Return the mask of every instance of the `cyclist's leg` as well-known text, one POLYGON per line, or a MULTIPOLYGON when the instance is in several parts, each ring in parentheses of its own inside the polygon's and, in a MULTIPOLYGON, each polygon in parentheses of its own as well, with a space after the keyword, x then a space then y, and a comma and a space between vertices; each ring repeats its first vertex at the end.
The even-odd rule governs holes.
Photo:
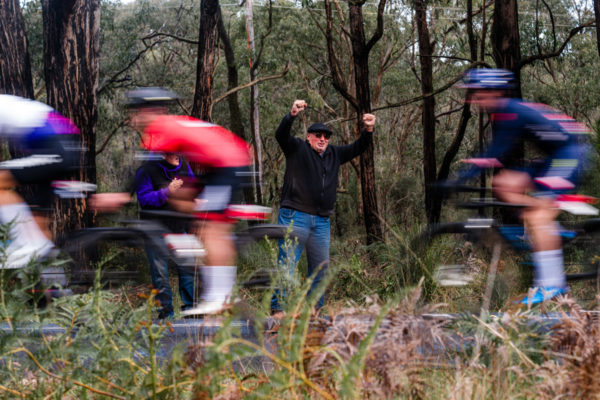
POLYGON ((184 311, 183 315, 212 314, 220 312, 227 301, 230 301, 235 283, 237 268, 235 264, 237 254, 232 236, 233 223, 223 214, 227 207, 238 192, 242 168, 218 168, 207 180, 207 184, 198 198, 196 210, 199 217, 205 221, 200 227, 197 234, 203 242, 207 252, 206 265, 201 267, 203 286, 201 297, 202 303, 192 309, 184 311))
POLYGON ((53 244, 44 233, 46 229, 37 224, 43 222, 43 219, 36 220, 29 207, 19 195, 14 190, 17 184, 17 180, 10 170, 0 170, 0 223, 4 224, 13 223, 11 234, 11 243, 7 249, 7 253, 9 257, 5 265, 0 266, 3 268, 20 268, 26 265, 34 255, 43 256, 53 248, 53 244))
MULTIPOLYGON (((306 243, 306 247, 308 266, 308 276, 314 279, 311 287, 311 291, 318 287, 325 275, 329 266, 330 232, 330 221, 329 217, 312 216, 314 221, 313 226, 313 230, 306 243)), ((319 299, 316 305, 317 308, 322 308, 324 301, 324 293, 319 299)))
POLYGON ((232 229, 233 225, 229 222, 216 221, 204 221, 199 228, 198 234, 205 247, 207 255, 205 259, 205 265, 200 268, 202 277, 203 284, 201 298, 201 302, 198 306, 183 314, 209 314, 221 311, 224 304, 231 300, 232 293, 236 278, 236 273, 237 269, 235 265, 236 256, 236 252, 232 237, 232 229))
POLYGON ((148 260, 151 278, 154 289, 158 292, 155 298, 159 303, 159 318, 166 318, 173 315, 172 296, 171 288, 169 283, 168 266, 168 260, 160 256, 151 245, 146 245, 145 248, 148 260))
POLYGON ((518 171, 504 170, 494 178, 494 189, 500 199, 512 203, 528 205, 521 215, 530 237, 533 250, 532 254, 535 270, 535 279, 534 286, 541 289, 532 299, 526 298, 524 303, 536 303, 563 292, 566 285, 561 238, 555 222, 558 211, 554 209, 552 200, 543 198, 535 198, 528 195, 526 192, 534 188, 533 180, 528 173, 518 171))
MULTIPOLYGON (((562 293, 566 287, 566 279, 564 271, 564 260, 560 232, 555 221, 559 211, 551 200, 543 200, 542 206, 525 211, 524 218, 532 228, 534 247, 533 257, 536 268, 536 286, 543 287, 560 288, 562 293)), ((576 188, 584 168, 587 163, 587 155, 591 149, 587 143, 573 143, 556 151, 547 161, 534 180, 538 189, 547 192, 552 197, 559 192, 576 188), (552 186, 547 182, 559 181, 552 186)))

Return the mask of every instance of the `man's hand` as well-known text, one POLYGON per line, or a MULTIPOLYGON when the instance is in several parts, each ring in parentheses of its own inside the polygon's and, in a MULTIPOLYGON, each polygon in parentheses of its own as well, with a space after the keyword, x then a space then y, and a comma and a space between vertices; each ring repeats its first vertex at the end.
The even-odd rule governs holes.
POLYGON ((173 193, 179 190, 183 184, 183 180, 176 177, 171 181, 171 182, 168 187, 170 193, 173 193))
POLYGON ((366 113, 368 114, 363 114, 363 124, 365 129, 369 132, 373 132, 376 119, 375 115, 366 113))
POLYGON ((290 111, 290 114, 295 117, 307 107, 307 103, 303 100, 295 100, 290 111))

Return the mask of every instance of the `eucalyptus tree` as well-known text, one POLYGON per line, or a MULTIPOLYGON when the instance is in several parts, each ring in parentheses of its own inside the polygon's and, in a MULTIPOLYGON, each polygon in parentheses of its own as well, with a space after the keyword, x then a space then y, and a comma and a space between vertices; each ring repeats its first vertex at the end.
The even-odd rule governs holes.
POLYGON ((600 56, 600 0, 593 0, 594 11, 595 19, 596 31, 597 49, 600 56))
MULTIPOLYGON (((228 91, 236 88, 239 84, 239 79, 238 70, 234 48, 231 42, 230 36, 226 28, 221 9, 219 9, 218 31, 220 43, 222 44, 227 66, 227 89, 228 91)), ((237 91, 226 97, 230 116, 230 127, 231 131, 248 141, 251 141, 246 136, 242 118, 242 114, 238 98, 238 93, 237 91)))
POLYGON ((491 37, 492 53, 497 67, 512 71, 515 75, 515 81, 517 86, 514 92, 516 97, 521 97, 520 80, 521 58, 521 49, 518 19, 518 0, 495 0, 491 37))
POLYGON ((219 0, 200 0, 200 17, 197 66, 195 90, 193 105, 191 115, 200 119, 210 121, 212 120, 211 114, 213 90, 213 82, 215 70, 215 55, 217 36, 217 31, 219 16, 219 0))
MULTIPOLYGON (((325 0, 326 21, 325 34, 330 71, 333 86, 340 94, 353 108, 356 114, 357 124, 360 128, 363 114, 372 112, 369 67, 369 57, 374 45, 382 38, 384 26, 383 14, 386 6, 386 0, 379 0, 377 11, 377 17, 376 27, 371 36, 367 39, 364 28, 364 21, 362 8, 366 1, 348 1, 348 10, 349 37, 352 51, 352 61, 354 81, 354 92, 350 91, 341 75, 339 61, 333 38, 333 29, 334 18, 330 0, 325 0)), ((371 145, 360 155, 361 175, 360 173, 363 205, 363 213, 367 237, 367 244, 382 240, 382 230, 376 194, 373 146, 371 145)))
POLYGON ((428 222, 437 222, 439 218, 439 197, 430 185, 436 181, 435 136, 435 98, 432 94, 434 90, 433 83, 433 63, 432 58, 435 44, 431 41, 430 36, 427 18, 427 8, 425 0, 415 0, 415 18, 418 34, 419 56, 421 73, 420 78, 422 95, 424 96, 422 110, 423 142, 423 166, 425 190, 425 206, 428 222))
POLYGON ((28 43, 23 16, 20 6, 19 0, 5 0, 0 3, 0 93, 16 95, 28 98, 33 98, 34 94, 28 43))
MULTIPOLYGON (((48 103, 58 111, 71 119, 80 130, 80 145, 89 150, 81 153, 81 166, 78 178, 83 181, 96 183, 95 160, 96 125, 98 117, 97 97, 99 70, 98 58, 99 44, 99 27, 100 5, 99 0, 42 0, 44 31, 44 70, 47 98, 48 103)), ((77 200, 75 206, 57 202, 58 225, 65 224, 68 229, 87 224, 84 213, 85 205, 83 200, 77 200)))

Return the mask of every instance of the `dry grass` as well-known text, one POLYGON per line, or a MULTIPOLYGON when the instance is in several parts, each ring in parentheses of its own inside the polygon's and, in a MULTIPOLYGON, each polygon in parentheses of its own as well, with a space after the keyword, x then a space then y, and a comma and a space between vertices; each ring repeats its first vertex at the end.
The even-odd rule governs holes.
POLYGON ((377 315, 385 314, 366 356, 363 368, 356 384, 360 398, 393 398, 401 395, 413 398, 426 398, 430 383, 423 371, 446 365, 445 348, 453 341, 444 329, 445 321, 424 318, 422 314, 433 311, 432 307, 419 307, 420 287, 410 296, 388 310, 383 310, 381 305, 373 298, 366 307, 349 307, 332 316, 331 320, 323 327, 325 331, 322 337, 320 349, 312 354, 309 364, 309 375, 332 393, 341 393, 340 378, 343 373, 355 359, 361 343, 366 340, 375 323, 377 315))
POLYGON ((552 358, 544 363, 539 369, 539 377, 541 381, 536 388, 540 395, 539 399, 571 398, 592 399, 600 399, 600 323, 598 313, 584 310, 570 298, 562 298, 559 303, 562 308, 560 321, 553 329, 553 334, 551 338, 551 349, 554 353, 552 358))

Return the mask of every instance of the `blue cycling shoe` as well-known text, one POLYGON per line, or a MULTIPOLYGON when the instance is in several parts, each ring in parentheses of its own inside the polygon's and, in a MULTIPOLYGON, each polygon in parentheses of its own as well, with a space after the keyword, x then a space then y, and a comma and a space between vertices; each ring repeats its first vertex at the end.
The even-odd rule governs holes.
POLYGON ((554 298, 560 295, 568 293, 569 291, 568 287, 537 287, 532 289, 533 293, 525 297, 520 303, 526 305, 531 305, 540 303, 554 298))

